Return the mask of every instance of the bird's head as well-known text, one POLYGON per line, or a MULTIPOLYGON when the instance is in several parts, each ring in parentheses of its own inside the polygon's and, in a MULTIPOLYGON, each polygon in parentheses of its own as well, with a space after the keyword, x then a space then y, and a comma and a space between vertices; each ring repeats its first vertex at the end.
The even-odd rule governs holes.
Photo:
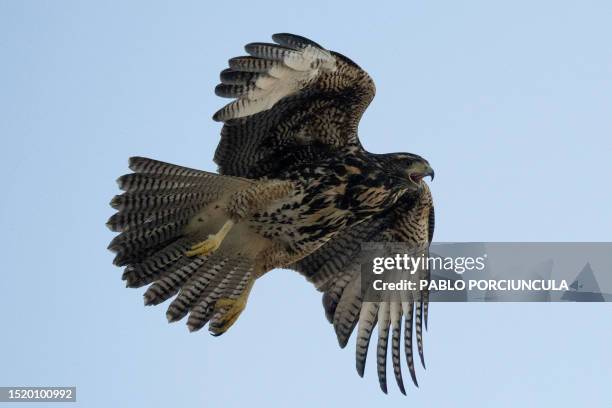
POLYGON ((385 167, 390 173, 393 176, 410 182, 410 185, 418 189, 422 186, 422 179, 428 176, 433 180, 434 178, 434 171, 427 160, 415 154, 409 153, 393 153, 385 155, 385 167))

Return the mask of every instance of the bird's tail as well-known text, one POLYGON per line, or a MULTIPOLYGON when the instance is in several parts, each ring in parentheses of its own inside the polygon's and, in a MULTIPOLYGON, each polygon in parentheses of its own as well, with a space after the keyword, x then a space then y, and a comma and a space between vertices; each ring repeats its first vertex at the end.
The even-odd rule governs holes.
POLYGON ((108 220, 107 225, 112 231, 121 232, 108 246, 116 253, 114 264, 126 267, 122 277, 129 287, 140 287, 152 283, 144 295, 146 305, 158 304, 179 293, 168 309, 167 315, 168 321, 177 321, 190 312, 188 326, 190 330, 198 330, 211 320, 210 330, 215 334, 221 334, 234 322, 241 310, 254 280, 254 261, 246 254, 236 254, 222 249, 205 254, 189 254, 192 247, 206 232, 206 225, 210 224, 210 232, 227 221, 217 203, 227 202, 227 197, 253 186, 253 181, 196 170, 144 158, 136 157, 130 159, 129 166, 133 173, 120 177, 117 182, 124 193, 113 198, 110 205, 118 211, 108 220), (197 226, 205 232, 199 234, 187 233, 194 222, 202 222, 197 226), (208 215, 210 219, 202 219, 200 214, 208 215))

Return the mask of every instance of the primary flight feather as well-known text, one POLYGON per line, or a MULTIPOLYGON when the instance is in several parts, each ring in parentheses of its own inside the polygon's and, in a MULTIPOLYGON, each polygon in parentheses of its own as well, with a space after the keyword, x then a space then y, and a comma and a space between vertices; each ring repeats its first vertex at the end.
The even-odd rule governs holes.
MULTIPOLYGON (((362 148, 357 132, 359 120, 375 94, 375 86, 369 75, 349 59, 298 35, 274 34, 274 43, 250 43, 244 48, 249 55, 229 59, 229 68, 221 72, 216 95, 235 99, 212 116, 224 124, 214 158, 219 167, 219 175, 139 157, 129 159, 130 173, 119 178, 118 183, 123 192, 110 202, 117 211, 106 224, 119 233, 108 247, 116 253, 114 264, 125 267, 123 277, 129 288, 149 285, 143 297, 147 305, 156 305, 173 297, 166 314, 170 322, 186 318, 191 332, 207 325, 214 336, 224 333, 239 317, 257 278, 276 267, 297 270, 322 291, 326 317, 333 325, 342 348, 357 326, 356 364, 359 375, 363 375, 370 339, 378 325, 376 356, 380 388, 386 392, 386 362, 390 336, 393 372, 401 391, 405 393, 400 365, 402 325, 405 356, 412 379, 416 385, 413 350, 413 331, 423 364, 422 327, 427 320, 428 292, 394 301, 368 302, 363 299, 359 265, 355 263, 365 242, 404 242, 412 247, 427 249, 433 236, 434 216, 431 192, 422 178, 435 175, 426 159, 411 153, 372 154, 362 148)), ((428 271, 424 270, 421 277, 428 279, 428 271)))

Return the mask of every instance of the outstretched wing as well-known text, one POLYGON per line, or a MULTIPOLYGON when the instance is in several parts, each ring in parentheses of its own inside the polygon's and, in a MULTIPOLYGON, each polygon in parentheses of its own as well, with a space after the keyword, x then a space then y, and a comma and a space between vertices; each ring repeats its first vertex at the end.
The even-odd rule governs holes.
MULTIPOLYGON (((402 319, 404 315, 404 346, 406 359, 412 380, 418 386, 415 372, 413 352, 413 326, 416 334, 417 347, 421 361, 424 365, 422 334, 424 321, 427 326, 428 300, 428 292, 424 291, 415 299, 409 297, 405 301, 391 302, 366 302, 362 297, 360 268, 355 260, 360 258, 363 243, 372 242, 403 242, 414 248, 428 248, 433 236, 434 226, 434 207, 429 189, 426 185, 418 195, 405 195, 391 210, 363 222, 352 228, 343 230, 318 250, 289 267, 300 272, 320 290, 324 292, 323 303, 327 319, 333 324, 340 346, 345 347, 354 329, 358 324, 356 347, 356 365, 359 375, 363 376, 368 348, 374 327, 378 324, 377 369, 381 389, 387 393, 386 374, 386 365, 389 331, 391 327, 391 350, 394 373, 401 392, 405 394, 401 371, 400 356, 400 340, 402 319)), ((419 279, 429 279, 429 271, 421 270, 419 279)))
POLYGON ((338 53, 327 50, 311 40, 292 34, 276 34, 272 37, 276 44, 252 43, 244 47, 249 56, 236 57, 229 60, 229 68, 221 72, 221 83, 214 89, 217 95, 236 99, 215 113, 213 119, 224 123, 214 160, 219 166, 219 172, 223 174, 253 178, 272 175, 287 163, 287 157, 291 156, 292 161, 308 160, 313 155, 328 154, 340 149, 352 146, 361 148, 357 135, 357 129, 360 118, 375 95, 375 86, 370 76, 352 61, 338 53))

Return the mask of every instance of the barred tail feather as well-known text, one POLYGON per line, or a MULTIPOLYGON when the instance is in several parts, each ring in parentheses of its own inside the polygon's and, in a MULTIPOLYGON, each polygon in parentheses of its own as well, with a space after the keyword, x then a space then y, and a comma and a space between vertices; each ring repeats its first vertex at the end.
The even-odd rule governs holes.
POLYGON ((201 287, 197 294, 197 298, 193 300, 187 321, 187 325, 190 331, 196 331, 200 329, 210 322, 209 329, 211 333, 216 335, 221 334, 218 330, 220 323, 220 316, 226 311, 223 309, 216 308, 216 302, 221 299, 229 299, 236 300, 247 288, 247 283, 253 276, 253 262, 247 258, 242 258, 230 257, 219 253, 217 257, 215 253, 209 262, 210 268, 215 274, 209 283, 201 287))
POLYGON ((120 266, 155 262, 150 258, 158 256, 158 251, 164 251, 182 235, 185 227, 196 213, 229 190, 243 188, 251 184, 247 180, 224 176, 140 157, 134 157, 129 160, 129 167, 135 172, 119 177, 118 186, 126 192, 117 196, 111 201, 111 206, 119 211, 107 221, 107 226, 113 231, 121 232, 108 247, 117 254, 113 263, 120 266))
POLYGON ((144 294, 145 305, 156 305, 162 303, 176 294, 180 288, 199 268, 204 262, 206 258, 201 257, 189 258, 184 256, 175 266, 166 273, 158 280, 150 286, 144 294))
POLYGON ((134 172, 118 178, 119 187, 126 192, 113 198, 110 205, 118 211, 108 219, 107 226, 112 230, 120 233, 111 242, 108 248, 117 253, 113 263, 126 267, 122 276, 128 287, 139 287, 150 284, 144 294, 145 305, 157 305, 177 295, 168 308, 167 317, 169 321, 177 321, 192 312, 187 324, 191 330, 199 329, 209 321, 216 301, 221 298, 236 298, 242 293, 252 275, 253 261, 215 252, 209 255, 187 256, 186 254, 198 240, 193 236, 185 235, 185 229, 192 219, 209 205, 230 194, 254 185, 249 180, 210 173, 140 157, 132 157, 129 162, 129 168, 134 172))
POLYGON ((127 266, 123 274, 122 279, 126 281, 127 287, 140 287, 158 280, 163 274, 176 265, 176 264, 190 247, 189 240, 180 237, 176 242, 171 243, 158 252, 147 258, 141 262, 127 266))
POLYGON ((194 274, 192 274, 186 282, 182 286, 178 295, 176 296, 167 309, 166 316, 169 322, 177 321, 183 318, 205 290, 215 289, 219 284, 220 271, 225 267, 226 259, 220 258, 213 253, 211 259, 201 265, 194 274))

